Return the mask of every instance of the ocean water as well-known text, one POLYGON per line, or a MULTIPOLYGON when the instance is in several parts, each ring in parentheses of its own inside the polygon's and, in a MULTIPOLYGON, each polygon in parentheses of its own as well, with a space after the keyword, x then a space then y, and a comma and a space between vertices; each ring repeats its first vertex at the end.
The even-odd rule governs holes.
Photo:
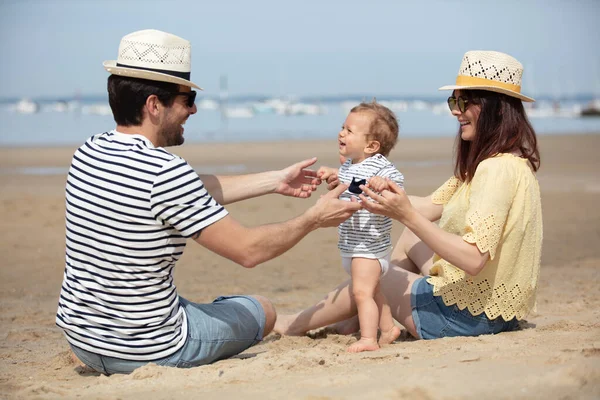
MULTIPOLYGON (((320 114, 283 115, 255 104, 231 104, 229 111, 230 117, 225 119, 218 109, 199 108, 198 113, 190 117, 184 127, 186 143, 276 141, 322 139, 335 138, 351 106, 356 103, 338 102, 318 105, 320 114)), ((14 110, 15 104, 5 104, 0 110, 0 147, 77 145, 84 142, 88 137, 114 128, 115 124, 106 104, 102 104, 57 111, 51 104, 41 105, 36 113, 21 113, 14 110)), ((445 103, 402 102, 389 104, 394 108, 400 124, 400 139, 412 137, 453 137, 459 128, 456 119, 449 114, 445 103)), ((556 113, 549 106, 531 111, 530 120, 539 135, 570 133, 600 133, 600 117, 581 118, 575 115, 581 104, 569 104, 562 107, 560 112, 556 113)))

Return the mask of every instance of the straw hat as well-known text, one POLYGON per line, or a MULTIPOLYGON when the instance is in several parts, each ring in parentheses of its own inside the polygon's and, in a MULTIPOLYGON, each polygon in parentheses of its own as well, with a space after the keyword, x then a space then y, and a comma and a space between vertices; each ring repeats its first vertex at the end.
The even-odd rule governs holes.
POLYGON ((437 90, 473 89, 486 90, 505 94, 509 96, 518 98, 526 102, 534 102, 534 99, 521 94, 521 82, 523 71, 523 66, 514 58, 504 53, 492 51, 468 51, 463 57, 456 81, 455 85, 443 86, 437 90))
POLYGON ((168 33, 156 30, 142 30, 134 32, 123 37, 120 43, 117 60, 106 61, 102 64, 106 70, 112 74, 156 81, 168 82, 191 87, 202 90, 199 86, 190 81, 191 71, 191 45, 189 41, 168 33))

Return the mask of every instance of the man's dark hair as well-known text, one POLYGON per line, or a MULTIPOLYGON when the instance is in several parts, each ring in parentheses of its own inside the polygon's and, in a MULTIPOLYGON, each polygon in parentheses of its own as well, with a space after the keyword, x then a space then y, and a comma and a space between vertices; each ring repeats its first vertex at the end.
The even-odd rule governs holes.
POLYGON ((179 91, 179 85, 172 83, 127 77, 113 74, 109 76, 107 86, 109 97, 109 102, 115 122, 119 125, 126 126, 136 126, 142 124, 142 109, 150 95, 156 95, 161 103, 167 107, 171 106, 176 98, 172 94, 179 91))
POLYGON ((459 180, 469 182, 471 181, 480 162, 501 153, 519 153, 524 158, 528 159, 534 171, 538 171, 540 164, 540 155, 535 132, 528 119, 521 100, 504 94, 482 90, 461 90, 461 95, 473 104, 479 104, 481 108, 476 128, 475 138, 471 141, 462 140, 460 127, 456 141, 456 161, 454 173, 459 180))

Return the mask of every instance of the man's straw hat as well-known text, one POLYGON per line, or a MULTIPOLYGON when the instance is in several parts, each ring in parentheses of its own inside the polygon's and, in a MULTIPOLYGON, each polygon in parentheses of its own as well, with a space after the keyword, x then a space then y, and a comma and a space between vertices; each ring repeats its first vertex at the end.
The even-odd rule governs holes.
POLYGON ((121 40, 117 60, 105 61, 103 65, 106 70, 112 74, 156 81, 168 82, 191 87, 202 90, 199 86, 190 81, 191 71, 191 46, 189 41, 168 33, 156 30, 140 30, 124 36, 121 40))
POLYGON ((534 99, 521 94, 521 83, 523 71, 523 66, 515 58, 503 53, 492 51, 468 51, 463 57, 456 81, 455 85, 442 86, 439 90, 471 89, 486 90, 505 94, 509 96, 518 98, 526 102, 534 102, 534 99))

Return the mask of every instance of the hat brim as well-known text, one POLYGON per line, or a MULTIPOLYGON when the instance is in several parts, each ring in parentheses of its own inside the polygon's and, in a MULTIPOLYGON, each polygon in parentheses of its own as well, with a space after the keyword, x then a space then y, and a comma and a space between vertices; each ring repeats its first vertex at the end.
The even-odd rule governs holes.
POLYGON ((468 86, 450 85, 446 85, 448 86, 443 86, 438 89, 439 91, 446 90, 461 90, 465 89, 470 90, 485 90, 505 94, 512 97, 518 98, 526 102, 535 102, 535 99, 523 95, 517 92, 506 89, 500 88, 493 86, 477 85, 479 86, 468 86))
POLYGON ((182 85, 201 90, 203 89, 191 81, 181 78, 162 73, 140 69, 130 68, 117 66, 117 60, 111 60, 103 62, 104 69, 112 74, 155 81, 167 82, 182 85))

